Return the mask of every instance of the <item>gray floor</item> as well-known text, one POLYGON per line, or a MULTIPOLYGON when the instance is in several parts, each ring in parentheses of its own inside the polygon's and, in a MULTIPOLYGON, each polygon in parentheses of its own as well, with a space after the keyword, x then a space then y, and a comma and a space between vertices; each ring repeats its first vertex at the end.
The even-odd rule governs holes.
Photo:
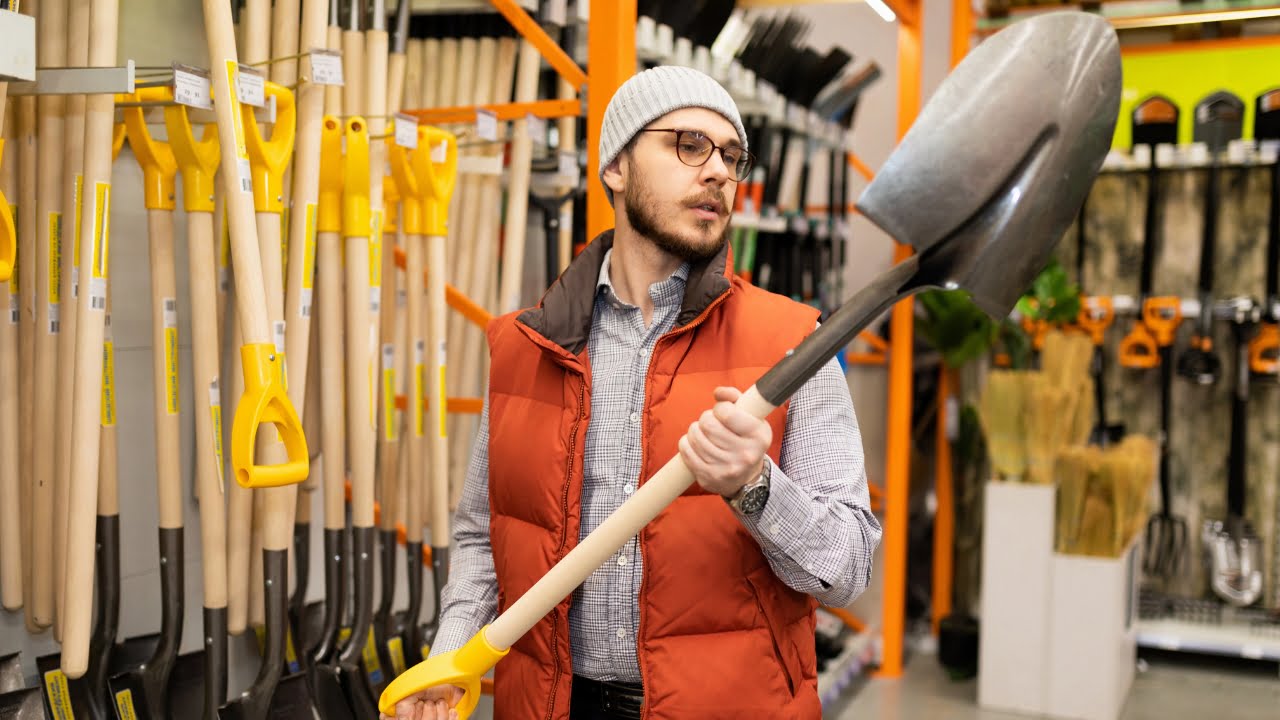
MULTIPOLYGON (((1260 720, 1280 717, 1280 678, 1275 664, 1225 667, 1210 661, 1189 661, 1172 657, 1152 657, 1145 671, 1138 672, 1121 720, 1167 720, 1174 718, 1221 720, 1260 720)), ((916 655, 906 668, 901 680, 868 679, 865 685, 850 690, 849 698, 823 715, 832 720, 1013 720, 1026 716, 986 710, 977 707, 977 681, 951 682, 931 655, 916 655)))

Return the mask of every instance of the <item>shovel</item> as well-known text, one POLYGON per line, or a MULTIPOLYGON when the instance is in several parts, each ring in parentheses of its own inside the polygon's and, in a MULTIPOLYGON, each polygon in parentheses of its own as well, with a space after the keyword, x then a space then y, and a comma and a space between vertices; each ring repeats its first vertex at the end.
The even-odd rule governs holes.
MULTIPOLYGON (((144 200, 148 215, 152 312, 154 417, 156 432, 157 494, 159 509, 159 539, 162 619, 160 636, 152 656, 143 665, 111 679, 109 684, 119 718, 163 718, 169 714, 168 685, 182 638, 184 577, 184 537, 180 454, 178 336, 173 216, 177 165, 168 143, 152 139, 140 105, 126 107, 123 112, 128 140, 144 172, 144 200)), ((139 103, 171 101, 170 87, 140 88, 133 98, 139 103)))
POLYGON ((1244 104, 1240 98, 1227 91, 1218 91, 1201 100, 1195 108, 1194 139, 1207 145, 1210 155, 1206 174, 1203 224, 1198 287, 1201 311, 1188 348, 1177 359, 1177 371, 1180 376, 1200 385, 1214 384, 1220 374, 1221 362, 1213 348, 1212 326, 1213 322, 1213 278, 1218 216, 1220 203, 1219 164, 1221 156, 1231 141, 1241 138, 1244 104))
MULTIPOLYGON (((899 300, 929 288, 965 288, 979 308, 994 318, 1004 317, 1041 268, 1075 216, 1107 152, 1117 116, 1121 85, 1118 40, 1107 22, 1095 16, 1072 12, 1041 15, 1007 27, 976 48, 938 88, 919 118, 858 201, 859 211, 900 242, 909 243, 917 252, 871 282, 744 393, 737 403, 760 418, 773 411, 866 326, 899 300), (924 196, 937 200, 923 206, 917 201, 924 196)), ((693 483, 693 477, 677 454, 614 513, 501 615, 458 650, 433 657, 393 681, 379 702, 382 713, 395 716, 397 702, 428 688, 454 684, 465 691, 455 710, 464 719, 474 710, 480 694, 480 677, 508 653, 511 647, 630 538, 693 483)))
POLYGON ((188 224, 187 233, 192 324, 192 384, 195 408, 196 485, 198 489, 202 548, 204 645, 202 718, 213 720, 225 699, 227 683, 227 602, 225 497, 222 484, 223 473, 221 389, 219 374, 220 345, 217 321, 216 279, 210 269, 217 266, 217 249, 213 226, 214 199, 213 184, 219 161, 216 129, 206 125, 201 141, 195 139, 186 106, 175 104, 165 107, 165 122, 170 144, 183 179, 184 201, 188 224))
MULTIPOLYGON (((1272 152, 1276 154, 1270 165, 1270 181, 1267 240, 1266 291, 1264 311, 1265 322, 1249 345, 1251 371, 1273 381, 1280 378, 1280 153, 1276 153, 1280 148, 1273 147, 1272 152)), ((1254 138, 1259 144, 1275 146, 1280 144, 1280 87, 1263 93, 1255 101, 1255 113, 1254 138)))

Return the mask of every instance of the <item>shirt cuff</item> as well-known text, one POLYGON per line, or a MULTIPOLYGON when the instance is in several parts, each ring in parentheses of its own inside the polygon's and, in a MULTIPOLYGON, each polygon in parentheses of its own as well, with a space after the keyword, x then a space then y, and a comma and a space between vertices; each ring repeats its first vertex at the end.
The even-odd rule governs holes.
POLYGON ((742 522, 764 546, 764 550, 774 550, 789 556, 794 556, 789 550, 795 548, 800 541, 805 528, 796 520, 809 518, 812 498, 798 485, 788 477, 772 459, 766 456, 766 460, 770 465, 769 495, 763 510, 755 516, 747 516, 737 513, 742 522))

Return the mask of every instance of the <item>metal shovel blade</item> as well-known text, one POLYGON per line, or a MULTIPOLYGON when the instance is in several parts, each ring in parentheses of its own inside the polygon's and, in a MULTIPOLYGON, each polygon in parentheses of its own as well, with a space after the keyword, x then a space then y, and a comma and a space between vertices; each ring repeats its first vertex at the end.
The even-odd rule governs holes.
POLYGON ((1195 142, 1206 143, 1210 152, 1216 153, 1225 150, 1231 141, 1242 137, 1243 128, 1244 102, 1236 95, 1228 91, 1218 91, 1202 99, 1195 109, 1196 116, 1193 128, 1193 138, 1195 142))
POLYGON ((862 213, 900 242, 913 246, 919 252, 945 254, 939 286, 967 288, 980 308, 995 317, 1007 314, 1072 222, 1110 146, 1118 114, 1121 86, 1121 67, 1117 35, 1104 18, 1080 12, 1057 12, 1027 19, 1008 26, 976 47, 939 86, 905 137, 856 204, 862 213))
POLYGON ((25 682, 21 664, 21 657, 19 653, 12 653, 0 657, 0 693, 6 693, 21 689, 25 686, 25 682))
POLYGON ((41 693, 38 688, 27 688, 0 694, 0 720, 47 720, 49 716, 43 703, 41 693))

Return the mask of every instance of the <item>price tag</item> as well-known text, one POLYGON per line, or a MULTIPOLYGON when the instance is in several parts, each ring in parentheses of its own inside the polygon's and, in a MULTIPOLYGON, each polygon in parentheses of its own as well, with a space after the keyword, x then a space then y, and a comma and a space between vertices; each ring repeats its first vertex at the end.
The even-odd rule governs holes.
POLYGON ((579 181, 579 168, 576 153, 561 152, 559 156, 559 164, 558 171, 560 175, 567 179, 566 184, 576 186, 579 181))
POLYGON ((562 27, 567 24, 567 4, 566 0, 549 0, 546 6, 546 21, 551 24, 557 26, 562 27))
POLYGON ((448 147, 447 142, 442 141, 439 143, 431 147, 431 159, 432 163, 441 164, 447 162, 448 152, 448 147))
POLYGON ((240 102, 256 107, 265 107, 265 80, 258 69, 241 64, 238 69, 236 86, 237 96, 240 102))
POLYGON ((190 66, 175 63, 173 67, 174 73, 174 99, 177 103, 191 107, 202 109, 212 109, 212 104, 209 75, 207 71, 190 66))
POLYGON ((416 149, 418 146, 418 127, 417 118, 413 116, 401 113, 397 113, 394 117, 395 142, 397 146, 409 149, 416 149))
POLYGON ((19 296, 15 294, 11 294, 9 297, 8 309, 9 307, 9 323, 12 325, 17 325, 20 319, 19 300, 19 296))
POLYGON ((531 114, 526 116, 527 127, 527 131, 534 145, 541 147, 546 147, 547 129, 547 123, 545 119, 531 114))
POLYGON ((106 278, 95 277, 90 279, 90 305, 92 310, 101 311, 105 311, 106 303, 106 278))
POLYGON ((310 53, 312 72, 312 81, 317 84, 322 85, 340 86, 344 85, 342 59, 338 52, 322 49, 312 49, 310 53))
POLYGON ((496 114, 491 111, 482 109, 477 109, 476 114, 476 128, 477 134, 481 139, 491 141, 496 141, 498 137, 497 119, 496 114))

